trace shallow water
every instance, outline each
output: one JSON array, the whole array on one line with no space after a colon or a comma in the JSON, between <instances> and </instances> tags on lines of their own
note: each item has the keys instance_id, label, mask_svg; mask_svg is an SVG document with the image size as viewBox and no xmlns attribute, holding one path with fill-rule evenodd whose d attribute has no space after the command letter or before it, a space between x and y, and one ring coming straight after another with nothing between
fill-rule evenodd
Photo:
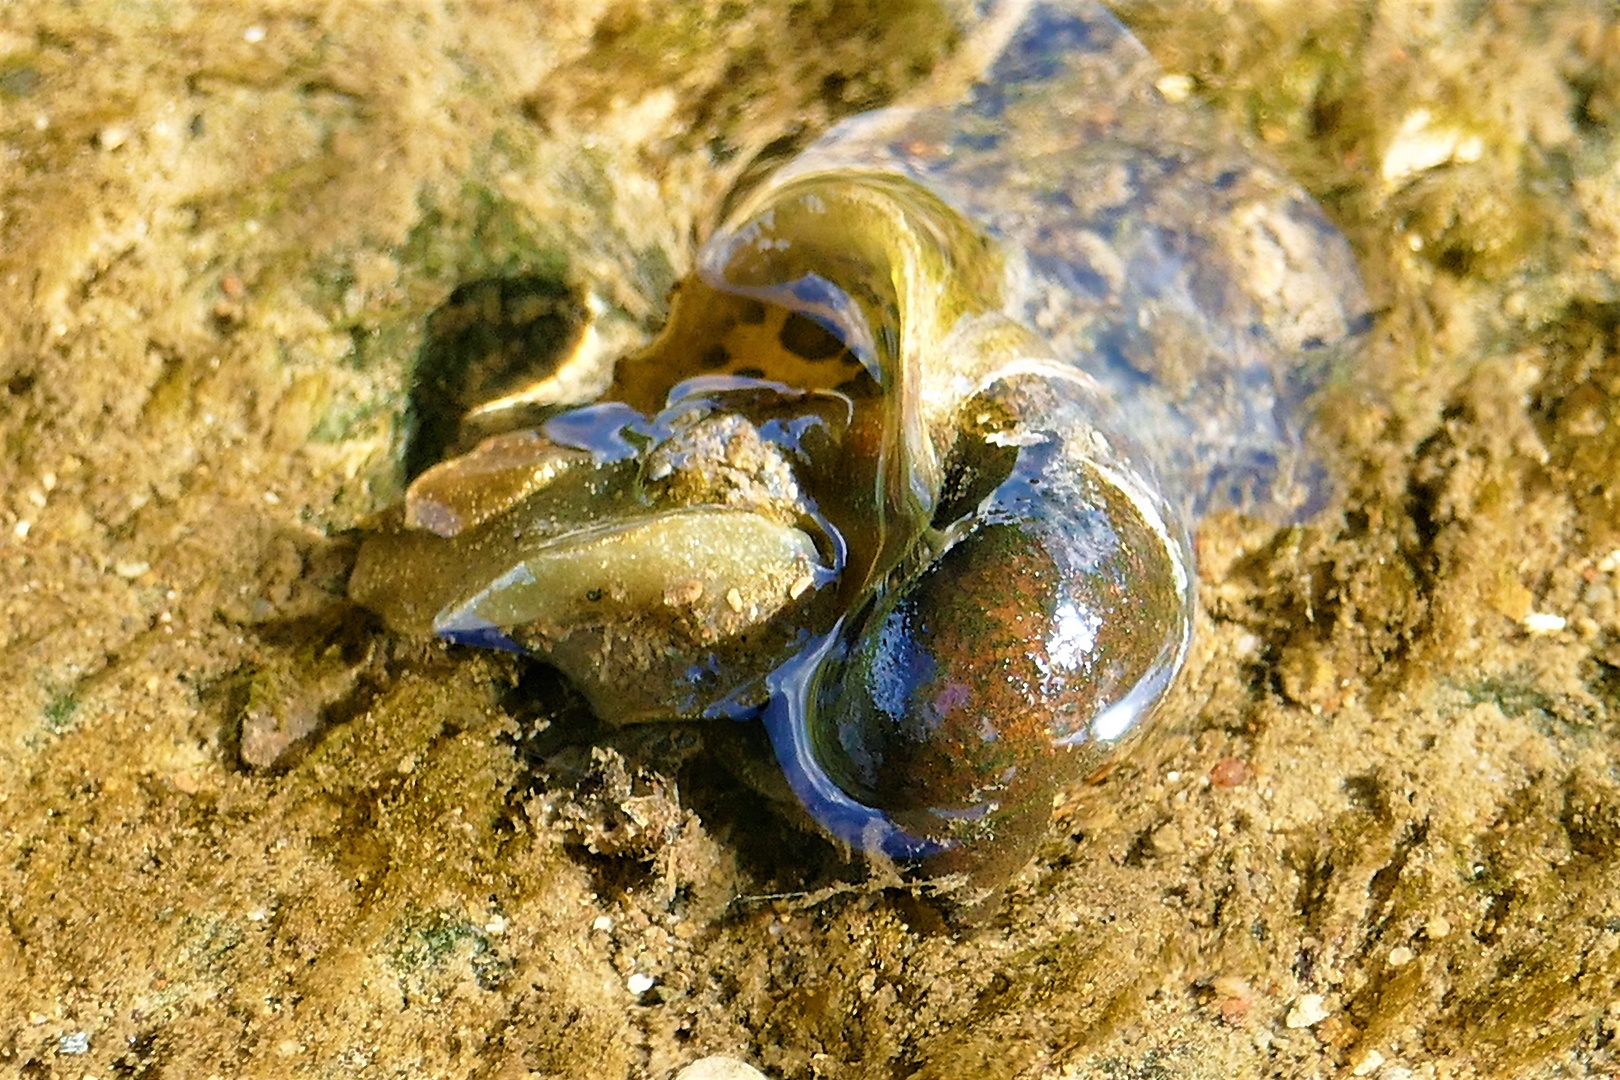
<instances>
[{"instance_id":1,"label":"shallow water","mask_svg":"<svg viewBox=\"0 0 1620 1080\"><path fill-rule=\"evenodd\" d=\"M705 1052L745 1056L777 1076L1329 1073L1601 1074L1612 1068L1617 790L1612 768L1616 694L1615 331L1617 32L1610 4L1213 6L1164 2L1121 10L1173 77L1268 145L1351 236L1379 315L1366 362L1385 390L1334 421L1353 475L1342 516L1293 532L1219 519L1200 534L1201 642L1173 705L1187 721L1156 757L1066 793L1053 833L991 927L954 933L906 889L834 888L854 876L809 832L756 828L770 811L724 770L761 760L707 732L602 744L541 768L569 707L518 701L510 664L389 645L342 603L347 527L398 497L398 423L425 316L463 282L522 273L593 283L606 354L650 332L694 228L754 152L802 121L814 129L900 94L946 50L929 8L886 7L892 37L869 37L870 9L550 11L437 9L406 18L342 7L249 21L215 10L10 4L0 16L1 229L0 592L0 816L5 838L0 1055L36 1073L343 1074L364 1070L666 1076ZM290 755L269 769L243 759L245 731Z\"/></svg>"}]
</instances>

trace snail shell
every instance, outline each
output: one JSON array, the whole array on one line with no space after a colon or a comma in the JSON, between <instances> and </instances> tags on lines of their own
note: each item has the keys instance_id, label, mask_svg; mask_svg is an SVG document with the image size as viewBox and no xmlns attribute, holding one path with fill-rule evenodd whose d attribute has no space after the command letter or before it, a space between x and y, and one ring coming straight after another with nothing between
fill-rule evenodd
<instances>
[{"instance_id":1,"label":"snail shell","mask_svg":"<svg viewBox=\"0 0 1620 1080\"><path fill-rule=\"evenodd\" d=\"M1051 1L997 6L980 32L981 74L957 103L868 113L836 128L747 197L701 253L700 272L715 286L793 307L830 324L881 377L896 417L882 485L894 520L926 520L911 559L875 576L869 593L815 649L778 670L766 723L791 784L818 821L848 843L992 882L1022 864L1045 829L1056 787L1084 775L1143 727L1186 657L1194 603L1190 527L1204 513L1225 508L1292 522L1320 506L1329 485L1307 442L1311 403L1367 310L1349 248L1315 203L1293 183L1223 137L1207 115L1166 104L1153 85L1158 70L1129 32L1094 3Z\"/></svg>"},{"instance_id":2,"label":"snail shell","mask_svg":"<svg viewBox=\"0 0 1620 1080\"><path fill-rule=\"evenodd\" d=\"M1187 656L1195 599L1190 530L1203 514L1228 508L1284 522L1315 512L1331 486L1308 440L1313 405L1367 309L1345 241L1304 191L1225 136L1207 114L1162 100L1152 59L1111 15L1089 0L1009 0L984 6L956 69L927 89L936 99L862 115L840 125L752 189L736 194L726 219L705 244L658 343L621 364L606 398L431 469L411 487L403 528L364 549L350 591L401 626L430 625L449 640L534 651L564 669L606 719L762 715L787 778L808 812L835 838L932 873L962 872L986 890L1022 865L1045 830L1057 787L1087 774L1142 730Z\"/></svg>"}]
</instances>

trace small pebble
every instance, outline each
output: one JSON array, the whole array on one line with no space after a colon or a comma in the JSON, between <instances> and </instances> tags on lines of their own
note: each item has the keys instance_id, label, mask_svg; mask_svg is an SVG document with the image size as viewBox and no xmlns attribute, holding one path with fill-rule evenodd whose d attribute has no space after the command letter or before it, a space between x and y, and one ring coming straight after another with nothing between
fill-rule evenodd
<instances>
[{"instance_id":1,"label":"small pebble","mask_svg":"<svg viewBox=\"0 0 1620 1080\"><path fill-rule=\"evenodd\" d=\"M672 607L681 607L693 605L702 597L704 590L703 582L695 577L670 583L665 589L663 598L666 605Z\"/></svg>"},{"instance_id":2,"label":"small pebble","mask_svg":"<svg viewBox=\"0 0 1620 1080\"><path fill-rule=\"evenodd\" d=\"M1415 957L1415 953L1411 948L1404 946L1398 946L1391 949L1387 959L1391 967L1401 967L1411 962Z\"/></svg>"},{"instance_id":3,"label":"small pebble","mask_svg":"<svg viewBox=\"0 0 1620 1080\"><path fill-rule=\"evenodd\" d=\"M766 1075L744 1062L734 1058L718 1055L698 1060L685 1067L676 1074L674 1080L767 1080Z\"/></svg>"},{"instance_id":4,"label":"small pebble","mask_svg":"<svg viewBox=\"0 0 1620 1080\"><path fill-rule=\"evenodd\" d=\"M651 989L656 984L656 979L652 976L645 973L637 972L628 977L626 984L631 994L639 997Z\"/></svg>"},{"instance_id":5,"label":"small pebble","mask_svg":"<svg viewBox=\"0 0 1620 1080\"><path fill-rule=\"evenodd\" d=\"M1367 1076L1373 1074L1384 1064L1385 1058L1380 1052L1374 1049L1368 1051L1352 1069L1353 1076Z\"/></svg>"},{"instance_id":6,"label":"small pebble","mask_svg":"<svg viewBox=\"0 0 1620 1080\"><path fill-rule=\"evenodd\" d=\"M1418 174L1453 162L1466 164L1479 160L1485 149L1483 140L1480 136L1436 123L1431 110L1420 108L1411 112L1405 119L1387 148L1381 166L1382 178L1392 187L1400 186Z\"/></svg>"},{"instance_id":7,"label":"small pebble","mask_svg":"<svg viewBox=\"0 0 1620 1080\"><path fill-rule=\"evenodd\" d=\"M1562 616L1550 613L1538 612L1531 612L1524 617L1522 624L1525 630L1532 635L1539 635L1555 633L1564 630L1568 621Z\"/></svg>"},{"instance_id":8,"label":"small pebble","mask_svg":"<svg viewBox=\"0 0 1620 1080\"><path fill-rule=\"evenodd\" d=\"M1436 916L1427 921L1424 928L1429 938L1433 940L1441 940L1450 934L1452 928L1449 920L1442 916Z\"/></svg>"},{"instance_id":9,"label":"small pebble","mask_svg":"<svg viewBox=\"0 0 1620 1080\"><path fill-rule=\"evenodd\" d=\"M1228 756L1221 759L1212 766L1209 776L1211 784L1218 788L1233 788L1246 783L1250 776L1249 765L1242 759Z\"/></svg>"},{"instance_id":10,"label":"small pebble","mask_svg":"<svg viewBox=\"0 0 1620 1080\"><path fill-rule=\"evenodd\" d=\"M58 1042L58 1052L65 1055L82 1055L89 1052L90 1044L88 1033L81 1031L64 1034Z\"/></svg>"},{"instance_id":11,"label":"small pebble","mask_svg":"<svg viewBox=\"0 0 1620 1080\"><path fill-rule=\"evenodd\" d=\"M1325 1019L1330 1015L1324 1004L1324 996L1320 994L1304 994L1299 997L1285 1018L1285 1025L1291 1029L1307 1028Z\"/></svg>"},{"instance_id":12,"label":"small pebble","mask_svg":"<svg viewBox=\"0 0 1620 1080\"><path fill-rule=\"evenodd\" d=\"M1256 998L1255 992L1248 982L1239 976L1218 976L1213 980L1212 987L1218 997L1218 1008L1223 1021L1234 1027L1243 1026Z\"/></svg>"},{"instance_id":13,"label":"small pebble","mask_svg":"<svg viewBox=\"0 0 1620 1080\"><path fill-rule=\"evenodd\" d=\"M1194 80L1190 75L1179 73L1167 73L1159 78L1155 85L1162 96L1168 101L1174 103L1180 103L1186 101L1194 88Z\"/></svg>"}]
</instances>

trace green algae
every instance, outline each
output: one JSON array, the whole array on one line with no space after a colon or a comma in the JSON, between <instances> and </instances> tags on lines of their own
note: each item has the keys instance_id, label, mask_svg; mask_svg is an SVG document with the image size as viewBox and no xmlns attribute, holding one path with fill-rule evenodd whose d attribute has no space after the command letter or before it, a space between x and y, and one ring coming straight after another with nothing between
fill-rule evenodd
<instances>
[{"instance_id":1,"label":"green algae","mask_svg":"<svg viewBox=\"0 0 1620 1080\"><path fill-rule=\"evenodd\" d=\"M396 254L398 261L416 275L442 285L483 278L527 274L562 280L567 276L569 259L556 234L544 229L529 209L506 198L486 184L469 178L450 199L423 193L419 215ZM594 205L601 208L604 196L600 191Z\"/></svg>"}]
</instances>

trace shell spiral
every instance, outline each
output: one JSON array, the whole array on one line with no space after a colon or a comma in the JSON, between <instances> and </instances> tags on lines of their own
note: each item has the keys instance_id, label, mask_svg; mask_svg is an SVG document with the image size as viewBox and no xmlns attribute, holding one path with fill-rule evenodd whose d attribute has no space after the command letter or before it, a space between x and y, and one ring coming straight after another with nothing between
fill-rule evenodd
<instances>
[{"instance_id":1,"label":"shell spiral","mask_svg":"<svg viewBox=\"0 0 1620 1080\"><path fill-rule=\"evenodd\" d=\"M811 658L780 669L767 724L794 789L825 827L851 844L992 878L1020 864L1043 829L1056 786L1085 774L1142 727L1183 662L1194 602L1189 530L1203 513L1227 507L1279 521L1299 520L1322 502L1328 481L1307 440L1312 403L1366 309L1349 246L1306 193L1220 133L1209 116L1162 100L1152 59L1114 18L1092 2L1038 0L992 7L978 33L978 74L957 102L868 113L837 127L750 195L703 250L699 269L714 285L787 305L834 326L880 377L896 419L879 482L890 519L920 524L910 558L875 570L872 588Z\"/></svg>"},{"instance_id":2,"label":"shell spiral","mask_svg":"<svg viewBox=\"0 0 1620 1080\"><path fill-rule=\"evenodd\" d=\"M1331 485L1309 439L1314 406L1367 310L1348 244L1301 188L1228 137L1208 114L1166 102L1154 87L1159 70L1124 26L1091 0L995 0L981 6L954 69L935 77L930 99L851 118L744 193L704 245L659 343L621 364L607 397L428 470L408 493L404 529L363 549L350 592L401 626L430 626L449 640L535 652L565 670L607 720L761 715L793 791L824 829L847 844L991 887L1025 861L1045 829L1056 789L1089 773L1142 730L1185 660L1195 611L1191 531L1207 512L1228 508L1286 523L1314 512ZM757 346L764 325L777 327L768 362L733 357Z\"/></svg>"}]
</instances>

